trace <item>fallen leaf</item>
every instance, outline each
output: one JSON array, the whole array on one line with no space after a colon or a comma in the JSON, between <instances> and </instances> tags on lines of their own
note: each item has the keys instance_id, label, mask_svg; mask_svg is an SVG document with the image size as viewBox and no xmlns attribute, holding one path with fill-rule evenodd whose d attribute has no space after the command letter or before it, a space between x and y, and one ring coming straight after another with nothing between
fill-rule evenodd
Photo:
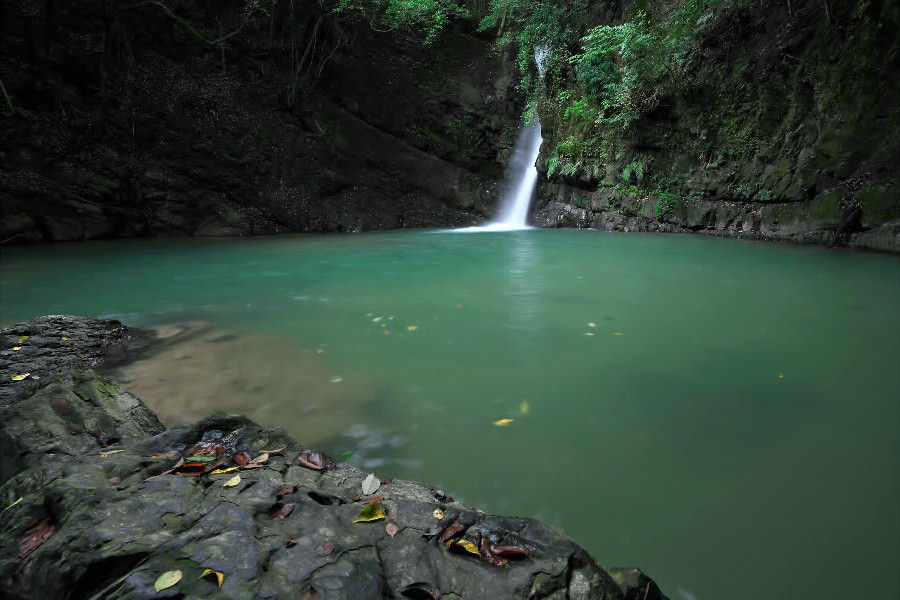
<instances>
[{"instance_id":1,"label":"fallen leaf","mask_svg":"<svg viewBox=\"0 0 900 600\"><path fill-rule=\"evenodd\" d=\"M367 476L362 483L362 493L365 495L371 495L380 487L381 483L379 479L372 473Z\"/></svg>"},{"instance_id":2,"label":"fallen leaf","mask_svg":"<svg viewBox=\"0 0 900 600\"><path fill-rule=\"evenodd\" d=\"M465 529L464 525L454 524L446 527L442 530L439 537L439 541L443 543L444 542L457 535Z\"/></svg>"},{"instance_id":3,"label":"fallen leaf","mask_svg":"<svg viewBox=\"0 0 900 600\"><path fill-rule=\"evenodd\" d=\"M781 372L778 376L779 379L784 379L784 374L782 373Z\"/></svg>"},{"instance_id":4,"label":"fallen leaf","mask_svg":"<svg viewBox=\"0 0 900 600\"><path fill-rule=\"evenodd\" d=\"M285 446L282 447L277 449L271 450L263 450L262 453L267 454L271 456L277 455L281 455L282 453L286 448Z\"/></svg>"},{"instance_id":5,"label":"fallen leaf","mask_svg":"<svg viewBox=\"0 0 900 600\"><path fill-rule=\"evenodd\" d=\"M20 336L17 341L17 344L21 344L26 341L29 337L28 335L22 335L24 336Z\"/></svg>"},{"instance_id":6,"label":"fallen leaf","mask_svg":"<svg viewBox=\"0 0 900 600\"><path fill-rule=\"evenodd\" d=\"M23 497L19 497L19 498L7 506L3 508L1 512L2 512L15 506L23 502Z\"/></svg>"},{"instance_id":7,"label":"fallen leaf","mask_svg":"<svg viewBox=\"0 0 900 600\"><path fill-rule=\"evenodd\" d=\"M267 462L269 458L269 454L267 452L263 452L255 458L251 460L249 464L262 464Z\"/></svg>"},{"instance_id":8,"label":"fallen leaf","mask_svg":"<svg viewBox=\"0 0 900 600\"><path fill-rule=\"evenodd\" d=\"M10 377L12 381L19 381L23 380L31 374L27 372L25 373L21 373L11 374Z\"/></svg>"},{"instance_id":9,"label":"fallen leaf","mask_svg":"<svg viewBox=\"0 0 900 600\"><path fill-rule=\"evenodd\" d=\"M170 450L161 454L151 456L151 458L158 459L163 459L170 458L178 454L178 451L174 450Z\"/></svg>"},{"instance_id":10,"label":"fallen leaf","mask_svg":"<svg viewBox=\"0 0 900 600\"><path fill-rule=\"evenodd\" d=\"M611 335L616 336L622 336L625 335L621 332L615 332Z\"/></svg>"},{"instance_id":11,"label":"fallen leaf","mask_svg":"<svg viewBox=\"0 0 900 600\"><path fill-rule=\"evenodd\" d=\"M19 351L21 350L21 346L15 346L11 348L13 349L11 350L15 351Z\"/></svg>"},{"instance_id":12,"label":"fallen leaf","mask_svg":"<svg viewBox=\"0 0 900 600\"><path fill-rule=\"evenodd\" d=\"M358 496L354 496L350 499L355 502L367 502L367 503L371 502L384 500L384 496L380 495L374 496L368 496L364 497Z\"/></svg>"},{"instance_id":13,"label":"fallen leaf","mask_svg":"<svg viewBox=\"0 0 900 600\"><path fill-rule=\"evenodd\" d=\"M24 530L19 543L19 549L18 560L22 561L47 540L55 532L53 527L45 518L31 522Z\"/></svg>"},{"instance_id":14,"label":"fallen leaf","mask_svg":"<svg viewBox=\"0 0 900 600\"><path fill-rule=\"evenodd\" d=\"M239 469L241 467L237 466L233 466L235 467L231 467L223 469L216 469L211 471L210 474L224 474L232 472Z\"/></svg>"},{"instance_id":15,"label":"fallen leaf","mask_svg":"<svg viewBox=\"0 0 900 600\"><path fill-rule=\"evenodd\" d=\"M296 491L296 486L283 486L276 491L275 494L276 497L281 497L292 493Z\"/></svg>"},{"instance_id":16,"label":"fallen leaf","mask_svg":"<svg viewBox=\"0 0 900 600\"><path fill-rule=\"evenodd\" d=\"M317 591L313 588L308 588L305 593L302 600L318 600L319 598Z\"/></svg>"},{"instance_id":17,"label":"fallen leaf","mask_svg":"<svg viewBox=\"0 0 900 600\"><path fill-rule=\"evenodd\" d=\"M334 549L334 545L330 543L326 543L316 548L315 554L320 557L329 555Z\"/></svg>"},{"instance_id":18,"label":"fallen leaf","mask_svg":"<svg viewBox=\"0 0 900 600\"><path fill-rule=\"evenodd\" d=\"M513 419L509 418L504 418L493 422L493 425L500 427L508 426L509 424L513 422Z\"/></svg>"},{"instance_id":19,"label":"fallen leaf","mask_svg":"<svg viewBox=\"0 0 900 600\"><path fill-rule=\"evenodd\" d=\"M526 401L522 401L518 406L517 408L520 413L524 415L525 415L529 414L531 409L530 404Z\"/></svg>"},{"instance_id":20,"label":"fallen leaf","mask_svg":"<svg viewBox=\"0 0 900 600\"><path fill-rule=\"evenodd\" d=\"M379 502L373 501L365 506L354 521L354 523L369 522L384 519L386 515L382 507Z\"/></svg>"},{"instance_id":21,"label":"fallen leaf","mask_svg":"<svg viewBox=\"0 0 900 600\"><path fill-rule=\"evenodd\" d=\"M112 477L108 479L108 482L112 484L117 484L121 482L121 478L117 477Z\"/></svg>"},{"instance_id":22,"label":"fallen leaf","mask_svg":"<svg viewBox=\"0 0 900 600\"><path fill-rule=\"evenodd\" d=\"M114 449L116 450L102 451L100 453L101 458L106 458L111 455L123 452L126 451L123 449Z\"/></svg>"},{"instance_id":23,"label":"fallen leaf","mask_svg":"<svg viewBox=\"0 0 900 600\"><path fill-rule=\"evenodd\" d=\"M292 547L299 543L301 539L297 538L290 538L283 543L287 547Z\"/></svg>"},{"instance_id":24,"label":"fallen leaf","mask_svg":"<svg viewBox=\"0 0 900 600\"><path fill-rule=\"evenodd\" d=\"M582 336L589 336L587 337L594 336L594 333L590 332L586 332L582 334L584 335Z\"/></svg>"},{"instance_id":25,"label":"fallen leaf","mask_svg":"<svg viewBox=\"0 0 900 600\"><path fill-rule=\"evenodd\" d=\"M515 557L526 557L530 555L530 553L526 548L513 545L498 545L490 547L491 553L502 556Z\"/></svg>"},{"instance_id":26,"label":"fallen leaf","mask_svg":"<svg viewBox=\"0 0 900 600\"><path fill-rule=\"evenodd\" d=\"M433 515L435 519L440 520L444 519L445 514L442 510L438 508L433 511Z\"/></svg>"},{"instance_id":27,"label":"fallen leaf","mask_svg":"<svg viewBox=\"0 0 900 600\"><path fill-rule=\"evenodd\" d=\"M173 570L162 573L155 582L154 587L157 592L172 587L180 581L182 577L182 572L179 570Z\"/></svg>"},{"instance_id":28,"label":"fallen leaf","mask_svg":"<svg viewBox=\"0 0 900 600\"><path fill-rule=\"evenodd\" d=\"M283 503L285 504L278 503L273 506L269 513L270 518L274 520L283 520L289 516L293 511L295 509L296 503Z\"/></svg>"},{"instance_id":29,"label":"fallen leaf","mask_svg":"<svg viewBox=\"0 0 900 600\"><path fill-rule=\"evenodd\" d=\"M393 537L398 533L399 529L396 524L392 523L388 523L385 528L386 531L391 538L395 538Z\"/></svg>"},{"instance_id":30,"label":"fallen leaf","mask_svg":"<svg viewBox=\"0 0 900 600\"><path fill-rule=\"evenodd\" d=\"M488 538L484 536L480 537L479 547L481 556L487 560L492 564L496 566L504 566L509 563L506 559L496 556L492 553L490 544Z\"/></svg>"},{"instance_id":31,"label":"fallen leaf","mask_svg":"<svg viewBox=\"0 0 900 600\"><path fill-rule=\"evenodd\" d=\"M224 581L224 574L221 572L206 568L201 574L200 578L205 577L209 575L214 574L218 582L218 587L221 588Z\"/></svg>"},{"instance_id":32,"label":"fallen leaf","mask_svg":"<svg viewBox=\"0 0 900 600\"><path fill-rule=\"evenodd\" d=\"M589 322L588 325L590 328L594 328L596 327L596 323L592 322Z\"/></svg>"},{"instance_id":33,"label":"fallen leaf","mask_svg":"<svg viewBox=\"0 0 900 600\"><path fill-rule=\"evenodd\" d=\"M298 457L298 462L302 465L308 468L321 471L327 467L328 461L326 455L321 452L307 449L307 450L302 451Z\"/></svg>"},{"instance_id":34,"label":"fallen leaf","mask_svg":"<svg viewBox=\"0 0 900 600\"><path fill-rule=\"evenodd\" d=\"M238 452L233 457L233 461L239 466L244 466L250 462L250 456L245 452Z\"/></svg>"},{"instance_id":35,"label":"fallen leaf","mask_svg":"<svg viewBox=\"0 0 900 600\"><path fill-rule=\"evenodd\" d=\"M223 487L233 487L239 484L241 480L241 479L240 475L235 475L235 476L228 480L229 481L224 482Z\"/></svg>"},{"instance_id":36,"label":"fallen leaf","mask_svg":"<svg viewBox=\"0 0 900 600\"><path fill-rule=\"evenodd\" d=\"M64 341L67 341L71 338L67 337L64 336L60 338Z\"/></svg>"},{"instance_id":37,"label":"fallen leaf","mask_svg":"<svg viewBox=\"0 0 900 600\"><path fill-rule=\"evenodd\" d=\"M411 326L407 326L407 330L411 332L416 331L419 327L415 325L409 325Z\"/></svg>"},{"instance_id":38,"label":"fallen leaf","mask_svg":"<svg viewBox=\"0 0 900 600\"><path fill-rule=\"evenodd\" d=\"M462 538L463 539L453 540L447 543L448 549L463 552L477 556L481 556L475 544L469 540Z\"/></svg>"}]
</instances>

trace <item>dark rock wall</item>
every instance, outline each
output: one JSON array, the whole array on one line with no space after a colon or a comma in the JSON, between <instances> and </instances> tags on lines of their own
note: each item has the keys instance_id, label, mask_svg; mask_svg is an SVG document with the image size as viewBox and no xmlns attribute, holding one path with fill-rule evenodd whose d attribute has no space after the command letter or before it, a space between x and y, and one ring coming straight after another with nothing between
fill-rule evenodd
<instances>
[{"instance_id":1,"label":"dark rock wall","mask_svg":"<svg viewBox=\"0 0 900 600\"><path fill-rule=\"evenodd\" d=\"M900 198L897 183L900 132L898 64L898 3L891 1L842 2L765 0L761 2L732 2L733 9L708 32L698 57L685 74L684 92L660 99L656 109L642 116L628 134L614 140L615 157L607 161L587 161L566 177L558 172L541 185L534 219L539 225L637 231L692 231L744 237L839 244L891 251L900 251ZM573 133L570 123L543 114L545 138L543 160L558 141ZM664 13L673 2L654 4L626 0L606 23L614 23L639 9Z\"/></svg>"},{"instance_id":2,"label":"dark rock wall","mask_svg":"<svg viewBox=\"0 0 900 600\"><path fill-rule=\"evenodd\" d=\"M513 71L489 41L459 29L449 29L430 46L408 32L379 32L314 3L272 2L263 13L256 3L180 0L168 3L143 2L3 0L0 4L0 76L7 94L0 109L0 241L30 242L133 236L258 234L297 231L350 231L472 223L492 212L502 168L514 135L522 101L513 92Z\"/></svg>"}]
</instances>

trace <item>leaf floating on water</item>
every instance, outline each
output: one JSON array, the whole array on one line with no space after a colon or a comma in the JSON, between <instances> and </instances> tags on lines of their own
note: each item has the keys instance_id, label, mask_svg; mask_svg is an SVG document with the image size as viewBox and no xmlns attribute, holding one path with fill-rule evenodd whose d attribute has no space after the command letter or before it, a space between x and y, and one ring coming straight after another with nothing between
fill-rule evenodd
<instances>
[{"instance_id":1,"label":"leaf floating on water","mask_svg":"<svg viewBox=\"0 0 900 600\"><path fill-rule=\"evenodd\" d=\"M206 568L202 573L200 577L201 578L205 577L209 575L215 575L218 582L218 587L221 588L224 581L224 573Z\"/></svg>"},{"instance_id":2,"label":"leaf floating on water","mask_svg":"<svg viewBox=\"0 0 900 600\"><path fill-rule=\"evenodd\" d=\"M622 336L625 335L621 332L615 332L611 335L616 336Z\"/></svg>"},{"instance_id":3,"label":"leaf floating on water","mask_svg":"<svg viewBox=\"0 0 900 600\"><path fill-rule=\"evenodd\" d=\"M218 469L212 470L210 474L226 474L234 471L239 469L241 467L235 466L223 469Z\"/></svg>"},{"instance_id":4,"label":"leaf floating on water","mask_svg":"<svg viewBox=\"0 0 900 600\"><path fill-rule=\"evenodd\" d=\"M393 539L396 534L398 533L399 529L396 524L392 523L388 523L385 528L386 531L389 536Z\"/></svg>"},{"instance_id":5,"label":"leaf floating on water","mask_svg":"<svg viewBox=\"0 0 900 600\"><path fill-rule=\"evenodd\" d=\"M240 475L235 475L235 476L228 480L223 484L223 487L233 487L239 484L241 480L241 479Z\"/></svg>"},{"instance_id":6,"label":"leaf floating on water","mask_svg":"<svg viewBox=\"0 0 900 600\"><path fill-rule=\"evenodd\" d=\"M419 327L415 325L411 325L406 327L407 331L413 332L417 330Z\"/></svg>"},{"instance_id":7,"label":"leaf floating on water","mask_svg":"<svg viewBox=\"0 0 900 600\"><path fill-rule=\"evenodd\" d=\"M373 494L381 485L381 481L372 473L367 476L362 483L362 493L365 495L369 495Z\"/></svg>"},{"instance_id":8,"label":"leaf floating on water","mask_svg":"<svg viewBox=\"0 0 900 600\"><path fill-rule=\"evenodd\" d=\"M173 570L162 573L157 579L154 584L154 588L158 592L171 587L178 583L182 578L182 572L179 570Z\"/></svg>"},{"instance_id":9,"label":"leaf floating on water","mask_svg":"<svg viewBox=\"0 0 900 600\"><path fill-rule=\"evenodd\" d=\"M784 379L784 373L780 373L778 376L779 379Z\"/></svg>"},{"instance_id":10,"label":"leaf floating on water","mask_svg":"<svg viewBox=\"0 0 900 600\"><path fill-rule=\"evenodd\" d=\"M596 328L596 323L592 322L589 322L588 325L588 327L592 328Z\"/></svg>"},{"instance_id":11,"label":"leaf floating on water","mask_svg":"<svg viewBox=\"0 0 900 600\"><path fill-rule=\"evenodd\" d=\"M274 520L283 520L289 516L293 511L297 503L286 503L284 504L276 504L270 512L269 515Z\"/></svg>"},{"instance_id":12,"label":"leaf floating on water","mask_svg":"<svg viewBox=\"0 0 900 600\"><path fill-rule=\"evenodd\" d=\"M583 335L584 336L590 337L595 335L591 332L587 332L583 333Z\"/></svg>"},{"instance_id":13,"label":"leaf floating on water","mask_svg":"<svg viewBox=\"0 0 900 600\"><path fill-rule=\"evenodd\" d=\"M25 529L19 542L19 551L17 559L21 561L28 557L31 553L43 544L54 532L54 527L45 519L31 521Z\"/></svg>"},{"instance_id":14,"label":"leaf floating on water","mask_svg":"<svg viewBox=\"0 0 900 600\"><path fill-rule=\"evenodd\" d=\"M510 418L504 418L493 422L494 427L495 426L502 427L507 426L514 421Z\"/></svg>"},{"instance_id":15,"label":"leaf floating on water","mask_svg":"<svg viewBox=\"0 0 900 600\"><path fill-rule=\"evenodd\" d=\"M334 545L331 543L326 543L316 548L315 554L320 557L329 555L334 549Z\"/></svg>"},{"instance_id":16,"label":"leaf floating on water","mask_svg":"<svg viewBox=\"0 0 900 600\"><path fill-rule=\"evenodd\" d=\"M445 516L444 512L440 509L438 508L433 511L433 515L435 519L439 520L443 520Z\"/></svg>"},{"instance_id":17,"label":"leaf floating on water","mask_svg":"<svg viewBox=\"0 0 900 600\"><path fill-rule=\"evenodd\" d=\"M12 381L20 381L26 379L31 374L27 372L25 373L19 373L11 374L10 377Z\"/></svg>"},{"instance_id":18,"label":"leaf floating on water","mask_svg":"<svg viewBox=\"0 0 900 600\"><path fill-rule=\"evenodd\" d=\"M378 501L373 501L364 507L355 520L354 523L369 522L384 519L386 515L382 507Z\"/></svg>"},{"instance_id":19,"label":"leaf floating on water","mask_svg":"<svg viewBox=\"0 0 900 600\"><path fill-rule=\"evenodd\" d=\"M526 415L530 413L531 409L530 404L526 401L522 401L518 406L517 408L520 413L524 415Z\"/></svg>"},{"instance_id":20,"label":"leaf floating on water","mask_svg":"<svg viewBox=\"0 0 900 600\"><path fill-rule=\"evenodd\" d=\"M474 543L469 540L462 538L464 539L452 540L446 544L448 549L471 554L476 556L480 556L478 549Z\"/></svg>"}]
</instances>

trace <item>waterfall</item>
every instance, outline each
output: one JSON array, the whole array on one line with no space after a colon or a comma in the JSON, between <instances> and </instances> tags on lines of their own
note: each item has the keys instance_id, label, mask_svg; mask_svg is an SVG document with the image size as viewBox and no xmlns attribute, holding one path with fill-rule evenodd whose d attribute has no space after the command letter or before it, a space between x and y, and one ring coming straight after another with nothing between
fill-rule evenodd
<instances>
[{"instance_id":1,"label":"waterfall","mask_svg":"<svg viewBox=\"0 0 900 600\"><path fill-rule=\"evenodd\" d=\"M495 220L483 226L464 228L456 231L510 231L528 229L527 218L529 209L536 186L538 175L536 164L542 142L540 122L536 115L519 133L509 165L499 213ZM545 46L536 46L534 52L535 62L540 76L543 77L550 50Z\"/></svg>"}]
</instances>

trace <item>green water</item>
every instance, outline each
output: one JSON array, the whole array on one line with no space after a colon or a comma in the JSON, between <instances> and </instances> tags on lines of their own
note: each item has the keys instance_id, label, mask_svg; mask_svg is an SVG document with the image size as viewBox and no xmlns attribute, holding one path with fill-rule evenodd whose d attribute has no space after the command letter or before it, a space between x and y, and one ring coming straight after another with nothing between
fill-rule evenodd
<instances>
[{"instance_id":1,"label":"green water","mask_svg":"<svg viewBox=\"0 0 900 600\"><path fill-rule=\"evenodd\" d=\"M318 424L306 405L353 390L355 409L337 415L340 433L321 443L332 454L354 452L354 461L383 475L428 480L459 499L494 512L536 517L558 525L587 547L602 564L642 566L674 599L825 598L897 597L900 592L900 470L898 466L900 363L900 264L896 257L680 236L624 235L580 231L530 231L500 234L399 233L220 240L122 241L3 250L0 286L3 323L51 313L76 313L117 318L136 326L197 319L252 340L236 359L286 382L304 376L287 401L268 399L266 387L233 386L233 401L246 405L253 416L307 436ZM289 358L291 350L316 362L315 371ZM501 417L514 419L506 428L491 425ZM213 372L197 376L219 379L228 374Z\"/></svg>"}]
</instances>

